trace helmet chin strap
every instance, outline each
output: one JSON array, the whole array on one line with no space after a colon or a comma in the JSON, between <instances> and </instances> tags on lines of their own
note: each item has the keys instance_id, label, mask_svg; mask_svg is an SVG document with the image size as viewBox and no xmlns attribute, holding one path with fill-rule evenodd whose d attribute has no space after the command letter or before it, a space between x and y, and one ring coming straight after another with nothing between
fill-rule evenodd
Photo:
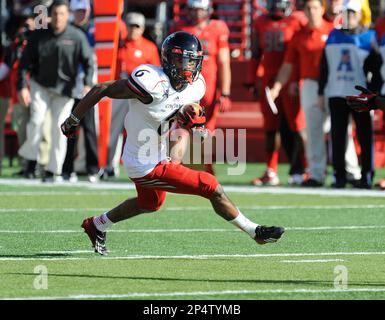
<instances>
[{"instance_id":1,"label":"helmet chin strap","mask_svg":"<svg viewBox=\"0 0 385 320\"><path fill-rule=\"evenodd\" d=\"M192 76L192 72L187 70L183 71L183 74L185 78L189 83L191 85L193 81Z\"/></svg>"}]
</instances>

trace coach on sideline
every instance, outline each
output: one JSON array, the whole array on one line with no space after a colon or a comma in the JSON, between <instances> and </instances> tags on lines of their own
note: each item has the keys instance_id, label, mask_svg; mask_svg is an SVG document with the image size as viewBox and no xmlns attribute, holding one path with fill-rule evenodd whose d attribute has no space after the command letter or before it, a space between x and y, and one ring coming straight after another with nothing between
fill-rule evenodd
<instances>
[{"instance_id":1,"label":"coach on sideline","mask_svg":"<svg viewBox=\"0 0 385 320\"><path fill-rule=\"evenodd\" d=\"M27 139L19 150L19 155L28 160L37 161L40 142L42 138L42 126L47 109L51 109L52 121L51 135L52 143L48 163L43 176L43 181L56 181L61 175L62 168L66 153L67 140L60 132L60 124L70 115L73 104L77 73L81 64L85 73L84 81L85 91L92 86L93 64L93 57L86 37L80 30L68 24L69 16L69 4L67 0L55 0L50 8L51 21L47 28L38 30L33 33L23 54L18 72L18 78L17 85L19 101L26 106L30 105L30 120L27 126ZM27 85L27 76L30 72L30 91Z\"/></svg>"}]
</instances>

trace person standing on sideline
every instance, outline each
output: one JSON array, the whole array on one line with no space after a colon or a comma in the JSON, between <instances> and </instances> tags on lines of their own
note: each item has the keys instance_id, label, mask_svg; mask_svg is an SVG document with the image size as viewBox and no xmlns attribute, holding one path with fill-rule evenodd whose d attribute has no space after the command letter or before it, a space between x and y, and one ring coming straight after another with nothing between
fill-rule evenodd
<instances>
[{"instance_id":1,"label":"person standing on sideline","mask_svg":"<svg viewBox=\"0 0 385 320\"><path fill-rule=\"evenodd\" d=\"M99 177L98 145L95 122L95 109L90 109L83 119L81 125L84 133L85 153L86 171L88 176L88 180L93 183L97 182ZM90 20L91 9L89 0L72 0L71 3L70 8L74 18L73 25L81 30L87 37L90 47L94 48L95 44L94 33L94 25ZM75 151L76 147L81 148L77 143L77 139L70 139L67 143L67 151L62 170L63 179L72 182L77 182L77 176L74 170ZM90 87L84 87L84 77L85 75L82 66L80 66L76 81L76 92L73 109ZM96 75L96 65L94 65L94 79Z\"/></svg>"},{"instance_id":2,"label":"person standing on sideline","mask_svg":"<svg viewBox=\"0 0 385 320\"><path fill-rule=\"evenodd\" d=\"M30 119L27 126L27 139L19 150L19 155L28 160L38 161L39 145L42 138L42 128L45 115L49 107L52 114L52 125L51 129L52 141L48 163L43 176L43 181L61 181L62 168L66 153L67 140L60 134L60 125L71 112L74 101L75 88L79 65L83 65L85 76L84 80L85 90L92 86L93 68L93 57L86 37L80 30L68 24L69 16L69 3L65 0L55 0L50 8L51 20L47 29L40 29L33 32L23 53L18 72L18 80L17 84L19 101L26 106L30 104ZM30 73L30 90L28 87L27 74Z\"/></svg>"},{"instance_id":3,"label":"person standing on sideline","mask_svg":"<svg viewBox=\"0 0 385 320\"><path fill-rule=\"evenodd\" d=\"M374 76L379 71L372 62L378 60L378 53L373 48L375 41L375 34L374 30L368 30L360 25L361 13L361 5L360 0L346 0L344 4L342 29L333 29L328 38L321 60L318 94L320 103L324 100L324 96L328 99L331 119L332 157L334 176L333 188L345 188L347 181L345 160L346 140L348 120L351 113L344 97L355 94L354 85L358 84L366 88L368 81L367 73L371 72ZM373 183L374 171L373 129L372 118L369 112L352 113L356 127L358 138L361 148L361 180L355 187L370 189Z\"/></svg>"},{"instance_id":4,"label":"person standing on sideline","mask_svg":"<svg viewBox=\"0 0 385 320\"><path fill-rule=\"evenodd\" d=\"M292 83L297 84L297 76L293 74L289 84L285 86L280 98L276 101L277 113L273 113L266 97L265 88L273 85L284 58L285 52L296 31L301 28L301 23L297 18L292 16L292 3L288 0L267 0L268 13L260 16L254 22L252 39L253 55L250 64L246 82L247 86L255 86L256 70L260 64L264 70L259 94L264 121L266 164L266 169L263 175L252 180L251 184L257 186L267 185L276 186L280 184L278 173L279 150L282 142L290 164L289 183L294 184L302 183L306 164L304 154L304 145L302 133L305 128L305 117L300 105L298 97L294 97L290 89ZM292 139L292 147L289 146L290 140L279 134L286 124L289 128Z\"/></svg>"},{"instance_id":5,"label":"person standing on sideline","mask_svg":"<svg viewBox=\"0 0 385 320\"><path fill-rule=\"evenodd\" d=\"M190 132L194 129L197 134L204 132L205 117L200 106L198 111L190 105L200 101L204 95L206 88L204 79L201 74L203 55L202 45L193 34L185 32L177 32L170 35L163 41L161 53L162 68L146 64L134 69L129 78L95 85L81 101L61 126L63 134L69 137L73 135L86 111L91 108L104 97L131 100L130 109L125 119L125 127L128 133L123 155L124 164L129 177L136 185L137 197L128 199L102 215L88 218L83 221L82 227L88 236L96 253L103 255L108 254L106 243L106 230L114 224L141 214L158 211L165 200L167 192L200 196L209 200L215 212L224 219L243 231L259 244L264 244L278 241L284 232L284 228L273 226L269 227L256 224L243 215L227 196L215 177L207 172L196 171L170 161L167 155L167 139L171 130L161 130L173 119L182 130ZM148 135L146 139L140 138L145 131Z\"/></svg>"},{"instance_id":6,"label":"person standing on sideline","mask_svg":"<svg viewBox=\"0 0 385 320\"><path fill-rule=\"evenodd\" d=\"M127 29L127 36L122 39L121 47L118 49L116 79L127 79L133 70L138 66L142 64L151 64L156 66L160 66L160 61L158 49L154 43L143 36L145 29L145 19L144 15L138 12L129 12L126 17L125 21ZM102 172L102 178L106 179L114 177L118 174L119 166L119 161L114 162L116 153L120 154L116 159L120 161L121 150L117 150L119 138L124 127L124 119L125 115L128 111L130 102L126 100L113 100L112 107L112 112L110 132L110 140L108 148L108 153L107 166Z\"/></svg>"},{"instance_id":7,"label":"person standing on sideline","mask_svg":"<svg viewBox=\"0 0 385 320\"><path fill-rule=\"evenodd\" d=\"M300 76L302 84L300 91L301 104L305 113L306 121L306 142L305 149L309 165L310 177L302 183L302 186L319 187L323 185L325 179L327 159L324 130L324 125L326 118L326 110L322 109L318 102L318 81L321 56L327 39L330 32L333 28L333 24L323 19L324 9L322 0L304 0L304 11L308 20L308 25L301 29L295 34L286 51L284 61L279 71L275 81L271 89L271 94L273 101L277 98L282 88L289 80L294 64L299 60Z\"/></svg>"},{"instance_id":8,"label":"person standing on sideline","mask_svg":"<svg viewBox=\"0 0 385 320\"><path fill-rule=\"evenodd\" d=\"M225 22L220 20L210 19L212 11L212 5L210 0L187 0L187 11L188 13L187 20L172 26L171 32L178 31L185 31L194 34L202 42L205 57L204 57L202 73L206 81L207 88L206 93L202 101L202 105L205 106L207 123L206 127L210 133L216 129L216 123L219 112L225 112L231 110L231 101L230 97L231 81L230 52L228 40L230 32ZM206 172L214 174L212 163L204 164Z\"/></svg>"}]
</instances>

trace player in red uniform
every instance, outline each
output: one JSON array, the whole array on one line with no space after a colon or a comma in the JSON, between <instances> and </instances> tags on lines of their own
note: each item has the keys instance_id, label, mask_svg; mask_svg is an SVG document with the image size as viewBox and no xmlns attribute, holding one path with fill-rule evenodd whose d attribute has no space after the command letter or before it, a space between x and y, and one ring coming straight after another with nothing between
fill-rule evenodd
<instances>
[{"instance_id":1,"label":"player in red uniform","mask_svg":"<svg viewBox=\"0 0 385 320\"><path fill-rule=\"evenodd\" d=\"M207 118L206 128L210 131L215 130L218 113L228 111L231 107L230 93L231 79L230 58L229 43L228 45L229 30L225 22L218 20L210 19L212 9L210 0L187 0L188 16L188 21L179 23L172 27L171 31L176 31L180 30L192 33L200 40L203 46L204 56L202 74L205 79L207 88L206 93L201 102L206 109L206 120ZM213 173L212 164L205 164L206 171Z\"/></svg>"},{"instance_id":2,"label":"player in red uniform","mask_svg":"<svg viewBox=\"0 0 385 320\"><path fill-rule=\"evenodd\" d=\"M268 7L269 13L261 16L256 19L254 24L253 49L253 56L249 70L248 83L254 83L256 71L259 63L263 65L264 73L262 77L260 95L262 112L264 117L264 124L265 132L267 160L267 169L263 176L252 181L253 185L279 185L279 179L277 174L278 160L278 154L281 142L279 134L280 122L286 120L288 126L293 136L294 141L292 150L286 150L291 164L290 174L293 178L302 177L304 172L303 145L303 140L300 133L305 127L304 120L304 115L300 107L298 96L294 97L290 94L288 89L289 85L284 88L282 95L277 102L278 114L274 114L271 109L266 98L265 91L265 87L269 87L273 84L283 60L286 48L293 35L300 27L300 21L291 15L292 2L288 0L268 0ZM293 181L299 184L301 181ZM292 81L297 81L293 77Z\"/></svg>"},{"instance_id":3,"label":"player in red uniform","mask_svg":"<svg viewBox=\"0 0 385 320\"><path fill-rule=\"evenodd\" d=\"M189 105L200 100L205 93L205 81L200 74L203 55L201 44L195 36L186 32L176 32L167 37L162 44L162 68L146 64L135 69L128 78L96 85L79 103L61 127L64 134L69 137L74 133L84 114L104 97L120 99L131 99L130 109L125 119L125 127L127 131L127 138L123 155L124 164L130 178L135 184L137 191L137 197L128 199L113 209L99 216L85 219L82 226L89 237L96 252L103 255L107 253L106 244L106 231L112 224L143 213L157 211L163 203L167 192L197 195L207 198L211 203L216 213L250 235L259 244L277 241L285 230L281 227L269 227L257 225L244 216L226 195L214 176L206 172L194 171L182 165L171 162L167 156L167 134L163 130L173 119L183 128L190 130L198 125L201 127L205 120L201 113L197 114L196 109L189 109ZM182 107L184 112L179 112Z\"/></svg>"}]
</instances>

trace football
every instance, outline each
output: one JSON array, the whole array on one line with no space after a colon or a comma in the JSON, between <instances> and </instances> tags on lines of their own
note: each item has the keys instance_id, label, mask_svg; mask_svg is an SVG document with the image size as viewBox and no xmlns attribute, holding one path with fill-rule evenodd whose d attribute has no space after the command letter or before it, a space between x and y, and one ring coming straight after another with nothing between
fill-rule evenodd
<instances>
[{"instance_id":1,"label":"football","mask_svg":"<svg viewBox=\"0 0 385 320\"><path fill-rule=\"evenodd\" d=\"M177 114L177 120L181 127L183 128L190 129L195 126L204 125L206 121L204 107L203 107L197 103L190 103L185 105L180 108Z\"/></svg>"}]
</instances>

